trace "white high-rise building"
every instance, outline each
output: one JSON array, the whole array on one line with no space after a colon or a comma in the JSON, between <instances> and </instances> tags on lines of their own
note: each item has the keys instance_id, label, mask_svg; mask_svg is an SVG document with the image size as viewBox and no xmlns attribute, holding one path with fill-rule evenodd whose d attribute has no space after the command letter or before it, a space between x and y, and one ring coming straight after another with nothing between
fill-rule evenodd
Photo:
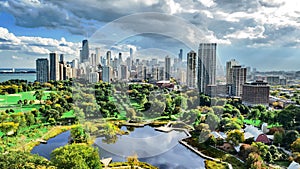
<instances>
[{"instance_id":1,"label":"white high-rise building","mask_svg":"<svg viewBox=\"0 0 300 169\"><path fill-rule=\"evenodd\" d=\"M234 83L232 81L232 73L231 69L234 65L235 66L239 65L238 60L237 62L234 58L233 60L231 60L227 62L226 63L226 84L230 84Z\"/></svg>"},{"instance_id":2,"label":"white high-rise building","mask_svg":"<svg viewBox=\"0 0 300 169\"><path fill-rule=\"evenodd\" d=\"M97 72L91 72L90 74L89 72L88 79L89 83L95 83L99 82L99 73Z\"/></svg>"},{"instance_id":3,"label":"white high-rise building","mask_svg":"<svg viewBox=\"0 0 300 169\"><path fill-rule=\"evenodd\" d=\"M102 81L105 82L109 82L110 83L113 77L113 71L111 67L109 66L103 66L102 69Z\"/></svg>"},{"instance_id":4,"label":"white high-rise building","mask_svg":"<svg viewBox=\"0 0 300 169\"><path fill-rule=\"evenodd\" d=\"M243 88L243 86L246 82L246 68L240 67L242 66L232 66L231 70L232 74L232 95L237 96L242 96Z\"/></svg>"},{"instance_id":5,"label":"white high-rise building","mask_svg":"<svg viewBox=\"0 0 300 169\"><path fill-rule=\"evenodd\" d=\"M106 65L109 66L111 65L111 51L107 51L106 56Z\"/></svg>"},{"instance_id":6,"label":"white high-rise building","mask_svg":"<svg viewBox=\"0 0 300 169\"><path fill-rule=\"evenodd\" d=\"M125 65L120 65L118 68L118 74L119 78L117 79L122 80L127 80L128 78L128 73L127 66Z\"/></svg>"},{"instance_id":7,"label":"white high-rise building","mask_svg":"<svg viewBox=\"0 0 300 169\"><path fill-rule=\"evenodd\" d=\"M198 84L199 92L202 93L209 94L209 91L207 87L209 85L211 86L216 84L216 52L217 44L215 43L200 43L198 53Z\"/></svg>"}]
</instances>

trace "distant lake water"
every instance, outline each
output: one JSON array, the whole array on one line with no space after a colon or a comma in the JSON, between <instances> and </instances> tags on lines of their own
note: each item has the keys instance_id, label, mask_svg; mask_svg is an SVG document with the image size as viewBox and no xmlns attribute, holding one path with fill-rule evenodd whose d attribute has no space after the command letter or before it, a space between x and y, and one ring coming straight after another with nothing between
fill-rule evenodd
<instances>
[{"instance_id":1,"label":"distant lake water","mask_svg":"<svg viewBox=\"0 0 300 169\"><path fill-rule=\"evenodd\" d=\"M0 82L8 81L9 80L14 79L18 79L27 80L29 82L34 82L36 79L36 73L11 73L7 74L0 74Z\"/></svg>"}]
</instances>

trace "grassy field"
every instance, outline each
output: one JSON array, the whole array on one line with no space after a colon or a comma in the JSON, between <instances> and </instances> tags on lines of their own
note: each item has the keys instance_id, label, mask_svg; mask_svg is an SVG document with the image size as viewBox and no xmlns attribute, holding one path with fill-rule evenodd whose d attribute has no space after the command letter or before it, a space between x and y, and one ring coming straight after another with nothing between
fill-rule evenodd
<instances>
[{"instance_id":1,"label":"grassy field","mask_svg":"<svg viewBox=\"0 0 300 169\"><path fill-rule=\"evenodd\" d=\"M245 119L244 122L245 123L249 125L254 125L252 126L260 127L261 123L261 121L259 120L253 120ZM276 127L280 127L283 126L278 123L274 124L268 124L268 128Z\"/></svg>"},{"instance_id":2,"label":"grassy field","mask_svg":"<svg viewBox=\"0 0 300 169\"><path fill-rule=\"evenodd\" d=\"M16 112L23 112L30 111L36 109L37 109L41 106L39 104L27 105L23 105L22 107L16 103L20 100L24 100L27 99L29 103L30 100L35 100L35 97L33 96L35 91L31 91L29 92L22 92L17 94L1 95L0 96L0 111L3 111L7 109L12 109ZM44 95L42 99L42 100L46 100L49 95L52 91L44 91Z\"/></svg>"}]
</instances>

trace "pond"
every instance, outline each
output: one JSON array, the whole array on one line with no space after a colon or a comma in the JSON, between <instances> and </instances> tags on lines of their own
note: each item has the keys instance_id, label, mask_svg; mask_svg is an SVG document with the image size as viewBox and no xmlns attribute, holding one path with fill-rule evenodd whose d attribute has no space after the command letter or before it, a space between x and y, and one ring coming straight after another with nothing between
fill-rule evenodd
<instances>
[{"instance_id":1,"label":"pond","mask_svg":"<svg viewBox=\"0 0 300 169\"><path fill-rule=\"evenodd\" d=\"M68 143L68 139L70 135L70 131L67 131L60 134L55 137L48 140L47 143L48 144L39 144L39 145L34 147L31 152L33 154L37 154L44 157L48 159L50 159L50 155L53 150L59 147L66 145Z\"/></svg>"},{"instance_id":2,"label":"pond","mask_svg":"<svg viewBox=\"0 0 300 169\"><path fill-rule=\"evenodd\" d=\"M150 164L158 167L161 169L177 168L184 169L198 169L205 168L204 159L194 153L184 146L177 142L182 139L187 137L186 133L179 131L172 131L168 133L160 132L149 126L139 128L129 128L131 131L129 135L118 136L113 140L107 140L102 137L96 138L95 142L95 146L98 147L100 156L101 158L105 158L112 157L113 161L126 161L126 157L132 155L137 155L140 161L146 162ZM47 144L42 144L35 147L31 152L45 157L49 159L52 150L67 143L70 132L66 132L61 134L56 137L49 140ZM127 127L122 127L121 130L127 130Z\"/></svg>"}]
</instances>

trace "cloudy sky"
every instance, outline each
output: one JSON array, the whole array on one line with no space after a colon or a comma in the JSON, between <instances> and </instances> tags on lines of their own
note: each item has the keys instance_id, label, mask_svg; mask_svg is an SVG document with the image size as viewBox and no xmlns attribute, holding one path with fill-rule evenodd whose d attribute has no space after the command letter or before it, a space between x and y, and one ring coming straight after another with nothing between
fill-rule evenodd
<instances>
[{"instance_id":1,"label":"cloudy sky","mask_svg":"<svg viewBox=\"0 0 300 169\"><path fill-rule=\"evenodd\" d=\"M261 70L299 70L300 57L300 1L294 0L174 0L53 0L0 0L0 68L7 67L35 67L35 59L41 57L47 57L50 52L64 53L69 60L79 56L79 52L82 40L88 38L91 43L91 48L100 47L103 55L108 50L112 50L115 55L121 50L127 56L130 47L134 48L141 57L153 55L161 58L166 53L174 57L178 54L180 48L184 49L184 56L190 50L196 50L200 42L218 42L218 55L220 63L224 64L227 60L234 58L244 65L255 67ZM161 55L156 51L164 51Z\"/></svg>"}]
</instances>

